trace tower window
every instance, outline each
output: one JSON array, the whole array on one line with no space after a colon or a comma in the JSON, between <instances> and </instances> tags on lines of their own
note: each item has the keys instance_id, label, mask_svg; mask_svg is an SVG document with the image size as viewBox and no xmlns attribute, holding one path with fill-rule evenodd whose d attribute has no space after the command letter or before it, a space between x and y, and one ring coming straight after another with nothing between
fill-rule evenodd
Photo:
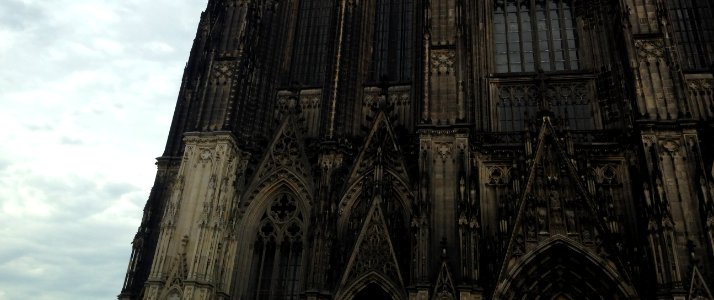
<instances>
[{"instance_id":1,"label":"tower window","mask_svg":"<svg viewBox=\"0 0 714 300\"><path fill-rule=\"evenodd\" d=\"M577 34L571 1L567 0L495 0L494 16L495 66L498 73L548 71L576 70L580 67L577 41Z\"/></svg>"},{"instance_id":2,"label":"tower window","mask_svg":"<svg viewBox=\"0 0 714 300\"><path fill-rule=\"evenodd\" d=\"M710 55L714 50L714 24L711 20L714 18L712 11L712 5L709 0L668 0L667 3L674 37L677 43L681 64L684 69L703 69L708 67L712 63L712 59Z\"/></svg>"},{"instance_id":3,"label":"tower window","mask_svg":"<svg viewBox=\"0 0 714 300\"><path fill-rule=\"evenodd\" d=\"M324 83L328 60L329 56L331 31L334 12L334 0L303 0L300 4L300 10L296 35L296 42L293 54L293 58L292 81L309 86L318 86Z\"/></svg>"},{"instance_id":4,"label":"tower window","mask_svg":"<svg viewBox=\"0 0 714 300\"><path fill-rule=\"evenodd\" d=\"M388 81L395 82L407 82L411 80L412 64L412 46L413 40L412 36L413 8L413 0L379 0L377 7L375 25L373 62L370 76L372 81L377 82L382 80L381 76L386 76Z\"/></svg>"}]
</instances>

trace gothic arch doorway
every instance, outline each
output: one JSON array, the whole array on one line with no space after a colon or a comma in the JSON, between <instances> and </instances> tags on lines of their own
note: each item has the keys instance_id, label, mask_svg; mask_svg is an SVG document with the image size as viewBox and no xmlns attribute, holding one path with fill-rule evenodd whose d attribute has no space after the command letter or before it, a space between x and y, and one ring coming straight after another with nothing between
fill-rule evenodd
<instances>
[{"instance_id":1,"label":"gothic arch doorway","mask_svg":"<svg viewBox=\"0 0 714 300\"><path fill-rule=\"evenodd\" d=\"M361 276L350 284L345 285L336 292L334 300L383 300L404 300L408 298L407 295L402 287L386 277L375 272L371 272L362 276Z\"/></svg>"},{"instance_id":2,"label":"gothic arch doorway","mask_svg":"<svg viewBox=\"0 0 714 300\"><path fill-rule=\"evenodd\" d=\"M494 294L494 299L533 299L537 300L606 299L620 300L637 298L633 288L617 272L611 265L581 247L576 246L567 241L559 240L554 240L520 259L516 266L509 271L505 281L499 283Z\"/></svg>"},{"instance_id":3,"label":"gothic arch doorway","mask_svg":"<svg viewBox=\"0 0 714 300\"><path fill-rule=\"evenodd\" d=\"M382 287L375 283L370 283L357 293L353 299L356 300L394 300Z\"/></svg>"},{"instance_id":4,"label":"gothic arch doorway","mask_svg":"<svg viewBox=\"0 0 714 300\"><path fill-rule=\"evenodd\" d=\"M551 299L554 300L572 300L572 298L566 295L562 294L559 294L555 296Z\"/></svg>"}]
</instances>

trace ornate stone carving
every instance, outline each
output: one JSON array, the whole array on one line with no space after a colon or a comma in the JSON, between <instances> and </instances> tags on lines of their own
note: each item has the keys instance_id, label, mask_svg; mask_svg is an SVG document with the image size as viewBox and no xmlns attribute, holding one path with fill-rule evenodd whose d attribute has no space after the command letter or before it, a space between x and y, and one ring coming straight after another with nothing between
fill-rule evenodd
<instances>
[{"instance_id":1,"label":"ornate stone carving","mask_svg":"<svg viewBox=\"0 0 714 300\"><path fill-rule=\"evenodd\" d=\"M390 103L394 104L396 106L402 106L409 105L410 103L409 91L402 91L400 92L394 93L390 93L389 97Z\"/></svg>"},{"instance_id":2,"label":"ornate stone carving","mask_svg":"<svg viewBox=\"0 0 714 300\"><path fill-rule=\"evenodd\" d=\"M432 73L443 74L454 74L454 67L455 59L456 55L455 50L447 49L449 50L433 50L431 53L431 63L432 61L431 71Z\"/></svg>"},{"instance_id":3,"label":"ornate stone carving","mask_svg":"<svg viewBox=\"0 0 714 300\"><path fill-rule=\"evenodd\" d=\"M232 79L236 71L237 65L236 61L215 61L212 67L212 78L219 83L223 84L227 82L228 80Z\"/></svg>"},{"instance_id":4,"label":"ornate stone carving","mask_svg":"<svg viewBox=\"0 0 714 300\"><path fill-rule=\"evenodd\" d=\"M692 92L699 92L710 93L712 92L712 88L714 85L714 79L709 78L707 79L691 79L687 80L687 88Z\"/></svg>"},{"instance_id":5,"label":"ornate stone carving","mask_svg":"<svg viewBox=\"0 0 714 300\"><path fill-rule=\"evenodd\" d=\"M276 222L283 223L289 220L295 213L297 209L297 206L294 198L286 194L283 194L275 198L269 209L269 212L271 216Z\"/></svg>"},{"instance_id":6,"label":"ornate stone carving","mask_svg":"<svg viewBox=\"0 0 714 300\"><path fill-rule=\"evenodd\" d=\"M637 50L637 54L641 61L654 61L659 60L663 58L665 53L664 46L664 42L661 40L635 40L635 46Z\"/></svg>"},{"instance_id":7,"label":"ornate stone carving","mask_svg":"<svg viewBox=\"0 0 714 300\"><path fill-rule=\"evenodd\" d=\"M350 274L343 282L351 282L364 274L371 272L377 272L391 279L398 279L399 283L402 283L401 276L397 263L395 254L387 227L384 221L385 216L383 214L379 204L380 200L374 199L361 231L351 259L352 264L348 266L347 272Z\"/></svg>"},{"instance_id":8,"label":"ornate stone carving","mask_svg":"<svg viewBox=\"0 0 714 300\"><path fill-rule=\"evenodd\" d=\"M289 102L293 101L296 96L293 92L289 91L279 91L277 97L275 109L275 119L280 121L285 114L289 113L289 109L290 105Z\"/></svg>"},{"instance_id":9,"label":"ornate stone carving","mask_svg":"<svg viewBox=\"0 0 714 300\"><path fill-rule=\"evenodd\" d=\"M304 110L310 110L319 108L321 95L319 94L312 94L308 95L305 95L300 98L300 105L303 111Z\"/></svg>"},{"instance_id":10,"label":"ornate stone carving","mask_svg":"<svg viewBox=\"0 0 714 300\"><path fill-rule=\"evenodd\" d=\"M664 150L668 153L673 154L678 154L679 152L680 147L680 143L679 139L675 138L676 139L668 139L660 140L660 144L663 150Z\"/></svg>"},{"instance_id":11,"label":"ornate stone carving","mask_svg":"<svg viewBox=\"0 0 714 300\"><path fill-rule=\"evenodd\" d=\"M446 263L447 262L443 262L440 269L434 289L434 295L432 299L437 300L452 300L456 299L457 292L450 272Z\"/></svg>"},{"instance_id":12,"label":"ornate stone carving","mask_svg":"<svg viewBox=\"0 0 714 300\"><path fill-rule=\"evenodd\" d=\"M488 167L488 179L487 184L494 185L503 185L509 183L509 175L511 167L504 165L498 166L492 166Z\"/></svg>"},{"instance_id":13,"label":"ornate stone carving","mask_svg":"<svg viewBox=\"0 0 714 300\"><path fill-rule=\"evenodd\" d=\"M200 155L200 159L199 161L203 163L210 161L213 155L211 149L204 148L199 150L201 151Z\"/></svg>"},{"instance_id":14,"label":"ornate stone carving","mask_svg":"<svg viewBox=\"0 0 714 300\"><path fill-rule=\"evenodd\" d=\"M648 147L652 146L656 141L657 140L656 136L652 135L642 135L642 141L645 146Z\"/></svg>"},{"instance_id":15,"label":"ornate stone carving","mask_svg":"<svg viewBox=\"0 0 714 300\"><path fill-rule=\"evenodd\" d=\"M557 125L574 130L591 130L596 128L597 122L594 117L595 99L596 101L595 84L593 80L579 80L567 82L550 82L537 85L531 81L527 82L501 82L492 84L492 88L497 96L493 100L497 113L496 124L501 131L522 131L535 121L538 111L544 109L553 112Z\"/></svg>"},{"instance_id":16,"label":"ornate stone carving","mask_svg":"<svg viewBox=\"0 0 714 300\"><path fill-rule=\"evenodd\" d=\"M434 145L435 143L436 154L440 157L442 161L446 161L446 159L451 157L452 153L452 145L451 143L441 142L435 142Z\"/></svg>"},{"instance_id":17,"label":"ornate stone carving","mask_svg":"<svg viewBox=\"0 0 714 300\"><path fill-rule=\"evenodd\" d=\"M613 185L621 183L620 177L621 177L620 171L618 165L610 163L596 166L593 170L595 174L596 178L596 182L599 184Z\"/></svg>"}]
</instances>

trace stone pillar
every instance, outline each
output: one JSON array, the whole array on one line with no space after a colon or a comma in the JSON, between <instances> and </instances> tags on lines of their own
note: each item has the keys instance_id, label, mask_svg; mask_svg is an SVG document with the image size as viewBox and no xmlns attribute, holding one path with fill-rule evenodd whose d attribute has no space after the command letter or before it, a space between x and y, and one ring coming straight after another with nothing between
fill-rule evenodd
<instances>
[{"instance_id":1,"label":"stone pillar","mask_svg":"<svg viewBox=\"0 0 714 300\"><path fill-rule=\"evenodd\" d=\"M242 167L247 157L237 146L235 138L232 134L225 132L215 133L187 133L184 139L186 146L177 177L171 186L160 228L160 235L154 260L146 287L145 299L161 299L170 294L180 295L182 299L217 299L219 294L229 295L233 271L224 266L232 266L235 257L237 243L231 226L236 195L235 182L242 172Z\"/></svg>"}]
</instances>

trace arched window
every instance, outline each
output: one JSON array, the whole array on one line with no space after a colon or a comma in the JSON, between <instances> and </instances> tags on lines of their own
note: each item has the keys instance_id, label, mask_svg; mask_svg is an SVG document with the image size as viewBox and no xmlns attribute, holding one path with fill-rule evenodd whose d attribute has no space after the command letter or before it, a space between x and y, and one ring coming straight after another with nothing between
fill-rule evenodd
<instances>
[{"instance_id":1,"label":"arched window","mask_svg":"<svg viewBox=\"0 0 714 300\"><path fill-rule=\"evenodd\" d=\"M284 192L274 199L262 219L255 242L253 260L251 281L253 279L251 297L260 300L270 300L277 299L294 300L299 299L302 285L303 235L303 216L298 208L294 197Z\"/></svg>"},{"instance_id":2,"label":"arched window","mask_svg":"<svg viewBox=\"0 0 714 300\"><path fill-rule=\"evenodd\" d=\"M571 1L567 0L495 0L494 15L495 64L497 73L521 72L577 70L580 66L577 42L577 34Z\"/></svg>"}]
</instances>

